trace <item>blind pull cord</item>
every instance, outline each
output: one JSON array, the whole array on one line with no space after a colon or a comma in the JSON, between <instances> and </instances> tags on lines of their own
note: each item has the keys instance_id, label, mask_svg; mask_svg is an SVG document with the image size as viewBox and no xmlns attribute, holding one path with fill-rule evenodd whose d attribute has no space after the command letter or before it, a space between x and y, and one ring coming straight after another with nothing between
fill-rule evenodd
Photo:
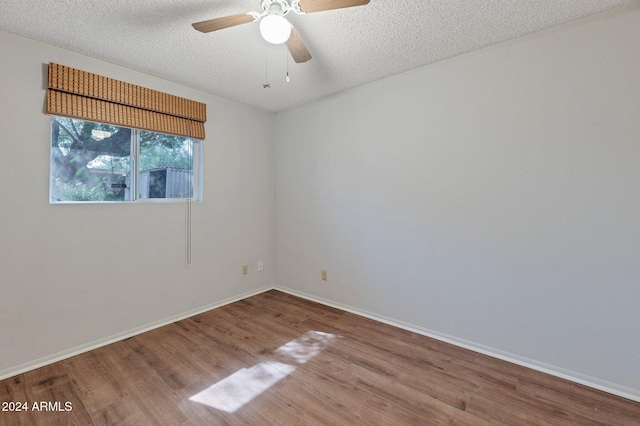
<instances>
[{"instance_id":1,"label":"blind pull cord","mask_svg":"<svg viewBox=\"0 0 640 426\"><path fill-rule=\"evenodd\" d=\"M191 199L187 199L185 206L185 269L188 271L191 263L191 249L192 251L191 242L191 232L192 228L191 219Z\"/></svg>"}]
</instances>

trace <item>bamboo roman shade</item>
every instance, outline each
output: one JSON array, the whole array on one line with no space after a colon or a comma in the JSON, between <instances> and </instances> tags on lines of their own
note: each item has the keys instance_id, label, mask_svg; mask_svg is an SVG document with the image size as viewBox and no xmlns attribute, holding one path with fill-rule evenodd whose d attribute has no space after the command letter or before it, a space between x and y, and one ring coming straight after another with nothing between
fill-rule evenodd
<instances>
[{"instance_id":1,"label":"bamboo roman shade","mask_svg":"<svg viewBox=\"0 0 640 426\"><path fill-rule=\"evenodd\" d=\"M46 108L46 114L63 116L156 132L200 139L205 139L204 124L206 117L206 104L179 97L87 72L54 63L48 63L48 84Z\"/></svg>"}]
</instances>

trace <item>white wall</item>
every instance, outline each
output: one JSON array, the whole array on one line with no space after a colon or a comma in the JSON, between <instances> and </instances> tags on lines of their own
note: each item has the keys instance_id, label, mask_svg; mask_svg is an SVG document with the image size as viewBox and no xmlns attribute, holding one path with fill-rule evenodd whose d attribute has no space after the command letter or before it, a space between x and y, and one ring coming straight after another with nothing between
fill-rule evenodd
<instances>
[{"instance_id":1,"label":"white wall","mask_svg":"<svg viewBox=\"0 0 640 426\"><path fill-rule=\"evenodd\" d=\"M273 114L60 49L5 33L0 31L0 217L0 379L23 369L148 326L273 285ZM184 242L185 204L48 205L49 157L49 117L43 114L45 95L45 63L55 62L206 103L208 115L204 145L204 203L193 205L193 261L189 270L185 270ZM240 275L243 263L251 266L248 276ZM265 261L265 271L257 272L258 260Z\"/></svg>"},{"instance_id":2,"label":"white wall","mask_svg":"<svg viewBox=\"0 0 640 426\"><path fill-rule=\"evenodd\" d=\"M640 119L640 7L633 6L397 76L276 115L259 110L60 49L0 32L0 275L0 379L25 369L272 285L279 286L484 351L561 374L638 399L640 395L639 337L640 263ZM194 205L193 265L184 269L184 205L178 204L48 205L49 118L43 114L45 65L49 60L207 103L209 120L206 125L204 203ZM328 269L329 282L320 281L320 269ZM241 264L250 264L248 276L239 275ZM265 260L265 272L256 272L256 261Z\"/></svg>"},{"instance_id":3,"label":"white wall","mask_svg":"<svg viewBox=\"0 0 640 426\"><path fill-rule=\"evenodd\" d=\"M527 364L640 399L640 75L640 7L636 5L390 78L276 115L276 285ZM328 269L328 282L319 280L322 268Z\"/></svg>"}]
</instances>

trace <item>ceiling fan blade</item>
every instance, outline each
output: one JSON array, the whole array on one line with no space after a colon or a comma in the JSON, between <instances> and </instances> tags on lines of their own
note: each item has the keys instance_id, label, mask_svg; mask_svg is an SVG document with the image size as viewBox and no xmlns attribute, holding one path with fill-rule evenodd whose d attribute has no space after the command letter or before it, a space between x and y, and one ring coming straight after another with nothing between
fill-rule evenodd
<instances>
[{"instance_id":1,"label":"ceiling fan blade","mask_svg":"<svg viewBox=\"0 0 640 426\"><path fill-rule=\"evenodd\" d=\"M302 39L296 29L292 26L291 30L291 34L289 38L286 43L287 47L293 58L296 63L302 63L307 61L311 59L312 57L310 53Z\"/></svg>"},{"instance_id":2,"label":"ceiling fan blade","mask_svg":"<svg viewBox=\"0 0 640 426\"><path fill-rule=\"evenodd\" d=\"M242 24L249 23L254 21L254 17L249 14L238 14L225 17L213 19L205 21L194 23L191 25L197 30L206 33Z\"/></svg>"},{"instance_id":3,"label":"ceiling fan blade","mask_svg":"<svg viewBox=\"0 0 640 426\"><path fill-rule=\"evenodd\" d=\"M299 6L301 11L307 13L311 13L342 8L365 5L369 3L369 0L299 0Z\"/></svg>"}]
</instances>

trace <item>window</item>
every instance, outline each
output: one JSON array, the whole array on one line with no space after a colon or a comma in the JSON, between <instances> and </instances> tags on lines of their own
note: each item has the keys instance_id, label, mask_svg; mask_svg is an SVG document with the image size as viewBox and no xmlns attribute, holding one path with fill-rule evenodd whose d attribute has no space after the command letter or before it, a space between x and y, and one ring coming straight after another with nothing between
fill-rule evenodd
<instances>
[{"instance_id":1,"label":"window","mask_svg":"<svg viewBox=\"0 0 640 426\"><path fill-rule=\"evenodd\" d=\"M147 199L186 199L201 200L202 166L202 142L191 138L138 130L70 118L52 116L51 129L50 203L84 202L126 202Z\"/></svg>"}]
</instances>

